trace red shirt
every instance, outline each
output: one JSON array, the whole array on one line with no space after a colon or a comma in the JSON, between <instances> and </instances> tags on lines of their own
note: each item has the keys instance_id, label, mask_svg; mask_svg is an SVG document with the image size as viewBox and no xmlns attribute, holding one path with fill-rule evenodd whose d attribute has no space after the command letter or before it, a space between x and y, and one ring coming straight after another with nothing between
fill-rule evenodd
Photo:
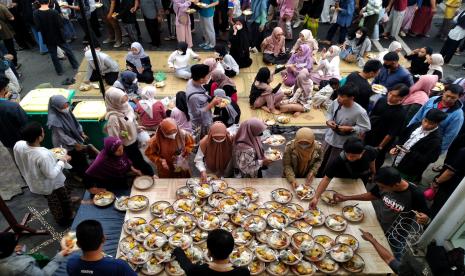
<instances>
[{"instance_id":1,"label":"red shirt","mask_svg":"<svg viewBox=\"0 0 465 276\"><path fill-rule=\"evenodd\" d=\"M408 0L398 0L394 2L394 6L392 7L397 11L401 11L399 12L406 10L408 5Z\"/></svg>"}]
</instances>

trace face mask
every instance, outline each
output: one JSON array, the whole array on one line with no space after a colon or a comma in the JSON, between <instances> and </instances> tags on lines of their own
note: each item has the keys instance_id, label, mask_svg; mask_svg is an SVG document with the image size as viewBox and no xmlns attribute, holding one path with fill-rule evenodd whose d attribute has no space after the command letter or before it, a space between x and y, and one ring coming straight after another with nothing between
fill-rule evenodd
<instances>
[{"instance_id":1,"label":"face mask","mask_svg":"<svg viewBox=\"0 0 465 276\"><path fill-rule=\"evenodd\" d=\"M236 25L236 29L239 31L240 30L242 30L243 26L241 25Z\"/></svg>"},{"instance_id":2,"label":"face mask","mask_svg":"<svg viewBox=\"0 0 465 276\"><path fill-rule=\"evenodd\" d=\"M362 37L362 34L358 34L358 32L355 36L357 37L355 38L359 38L358 39Z\"/></svg>"},{"instance_id":3,"label":"face mask","mask_svg":"<svg viewBox=\"0 0 465 276\"><path fill-rule=\"evenodd\" d=\"M392 66L387 64L383 64L383 67L387 69L391 69L392 67Z\"/></svg>"},{"instance_id":4,"label":"face mask","mask_svg":"<svg viewBox=\"0 0 465 276\"><path fill-rule=\"evenodd\" d=\"M213 141L217 143L221 143L225 141L226 139L226 137L222 138L224 139L218 139L220 140L213 138Z\"/></svg>"},{"instance_id":5,"label":"face mask","mask_svg":"<svg viewBox=\"0 0 465 276\"><path fill-rule=\"evenodd\" d=\"M177 132L169 135L164 135L166 138L174 140L176 137Z\"/></svg>"},{"instance_id":6,"label":"face mask","mask_svg":"<svg viewBox=\"0 0 465 276\"><path fill-rule=\"evenodd\" d=\"M183 55L184 52L180 50L177 50L177 53L181 55Z\"/></svg>"},{"instance_id":7,"label":"face mask","mask_svg":"<svg viewBox=\"0 0 465 276\"><path fill-rule=\"evenodd\" d=\"M310 148L310 145L308 144L299 144L299 147L304 150Z\"/></svg>"}]
</instances>

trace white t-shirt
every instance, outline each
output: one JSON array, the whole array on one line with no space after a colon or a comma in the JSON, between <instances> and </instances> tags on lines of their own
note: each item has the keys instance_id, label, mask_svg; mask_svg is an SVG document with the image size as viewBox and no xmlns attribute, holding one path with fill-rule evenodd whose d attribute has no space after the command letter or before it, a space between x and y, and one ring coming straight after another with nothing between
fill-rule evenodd
<instances>
[{"instance_id":1,"label":"white t-shirt","mask_svg":"<svg viewBox=\"0 0 465 276\"><path fill-rule=\"evenodd\" d=\"M64 182L66 178L62 171L65 164L63 161L57 161L51 152L47 149L43 147L32 147L28 145L26 141L20 140L15 145L13 149L16 163L30 190L33 193L44 195L50 195L54 189L55 190L64 186Z\"/></svg>"},{"instance_id":2,"label":"white t-shirt","mask_svg":"<svg viewBox=\"0 0 465 276\"><path fill-rule=\"evenodd\" d=\"M169 67L177 69L181 68L185 68L189 66L192 59L200 57L198 55L189 48L188 48L185 55L180 54L177 50L172 53L169 57L168 59L168 63Z\"/></svg>"}]
</instances>

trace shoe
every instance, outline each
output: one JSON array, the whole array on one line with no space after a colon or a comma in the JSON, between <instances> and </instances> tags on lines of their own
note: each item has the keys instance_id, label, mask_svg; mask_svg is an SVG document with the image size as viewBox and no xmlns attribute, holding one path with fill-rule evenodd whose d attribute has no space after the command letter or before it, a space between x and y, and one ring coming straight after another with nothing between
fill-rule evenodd
<instances>
[{"instance_id":1,"label":"shoe","mask_svg":"<svg viewBox=\"0 0 465 276\"><path fill-rule=\"evenodd\" d=\"M83 40L82 43L84 45L89 44L89 41L87 40Z\"/></svg>"},{"instance_id":2,"label":"shoe","mask_svg":"<svg viewBox=\"0 0 465 276\"><path fill-rule=\"evenodd\" d=\"M213 50L214 48L214 46L209 45L205 45L207 46L201 47L205 50Z\"/></svg>"},{"instance_id":3,"label":"shoe","mask_svg":"<svg viewBox=\"0 0 465 276\"><path fill-rule=\"evenodd\" d=\"M108 44L116 42L115 41L115 39L108 39L110 38L106 39L103 41L101 42L104 44Z\"/></svg>"},{"instance_id":4,"label":"shoe","mask_svg":"<svg viewBox=\"0 0 465 276\"><path fill-rule=\"evenodd\" d=\"M120 42L116 42L113 46L114 48L118 48L122 46L122 43Z\"/></svg>"},{"instance_id":5,"label":"shoe","mask_svg":"<svg viewBox=\"0 0 465 276\"><path fill-rule=\"evenodd\" d=\"M292 27L295 29L299 27L300 27L300 26L302 22L300 19L297 19Z\"/></svg>"},{"instance_id":6,"label":"shoe","mask_svg":"<svg viewBox=\"0 0 465 276\"><path fill-rule=\"evenodd\" d=\"M406 37L406 33L404 31L400 31L399 35L402 37Z\"/></svg>"},{"instance_id":7,"label":"shoe","mask_svg":"<svg viewBox=\"0 0 465 276\"><path fill-rule=\"evenodd\" d=\"M59 76L61 76L65 73L61 72L57 72L58 77Z\"/></svg>"},{"instance_id":8,"label":"shoe","mask_svg":"<svg viewBox=\"0 0 465 276\"><path fill-rule=\"evenodd\" d=\"M200 48L205 48L203 47L207 46L207 43L202 43L198 45Z\"/></svg>"}]
</instances>

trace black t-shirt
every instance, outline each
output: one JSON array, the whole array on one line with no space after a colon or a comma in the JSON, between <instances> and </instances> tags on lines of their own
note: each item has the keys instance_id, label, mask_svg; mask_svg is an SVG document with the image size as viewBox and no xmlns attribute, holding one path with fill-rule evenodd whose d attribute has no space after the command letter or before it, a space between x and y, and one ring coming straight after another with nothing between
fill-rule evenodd
<instances>
[{"instance_id":1,"label":"black t-shirt","mask_svg":"<svg viewBox=\"0 0 465 276\"><path fill-rule=\"evenodd\" d=\"M418 54L413 54L413 53L409 55L405 55L405 58L410 61L411 61L411 65L410 69L409 69L412 75L425 75L429 69L429 64L424 61L426 61L426 57L419 57Z\"/></svg>"},{"instance_id":2,"label":"black t-shirt","mask_svg":"<svg viewBox=\"0 0 465 276\"><path fill-rule=\"evenodd\" d=\"M372 146L377 147L387 134L393 137L397 137L400 133L405 123L406 111L402 105L389 105L387 102L387 97L383 97L378 100L373 109L370 113L369 118L370 116L371 130L366 134L365 141L366 144Z\"/></svg>"},{"instance_id":3,"label":"black t-shirt","mask_svg":"<svg viewBox=\"0 0 465 276\"><path fill-rule=\"evenodd\" d=\"M180 265L186 273L187 276L228 276L250 276L250 273L247 267L237 267L230 271L226 272L218 272L210 269L208 264L196 265L192 264L192 262L188 259L183 250L179 248L175 248L173 252L176 258Z\"/></svg>"},{"instance_id":4,"label":"black t-shirt","mask_svg":"<svg viewBox=\"0 0 465 276\"><path fill-rule=\"evenodd\" d=\"M346 80L346 84L351 84L358 88L358 93L354 100L366 110L368 109L370 97L372 93L372 89L370 83L364 78L360 76L359 72L352 72L352 73L348 75Z\"/></svg>"},{"instance_id":5,"label":"black t-shirt","mask_svg":"<svg viewBox=\"0 0 465 276\"><path fill-rule=\"evenodd\" d=\"M376 184L369 192L380 199L372 202L375 209L378 219L384 231L387 232L392 224L400 213L408 212L413 210L425 213L428 213L428 208L423 194L414 184L410 183L407 189L400 192L382 192Z\"/></svg>"},{"instance_id":6,"label":"black t-shirt","mask_svg":"<svg viewBox=\"0 0 465 276\"><path fill-rule=\"evenodd\" d=\"M325 176L332 178L336 177L339 178L348 178L355 179L365 177L369 174L370 163L376 159L377 154L377 150L370 146L366 146L365 151L361 159L352 162L346 159L344 151L332 162L328 165L325 172Z\"/></svg>"}]
</instances>

